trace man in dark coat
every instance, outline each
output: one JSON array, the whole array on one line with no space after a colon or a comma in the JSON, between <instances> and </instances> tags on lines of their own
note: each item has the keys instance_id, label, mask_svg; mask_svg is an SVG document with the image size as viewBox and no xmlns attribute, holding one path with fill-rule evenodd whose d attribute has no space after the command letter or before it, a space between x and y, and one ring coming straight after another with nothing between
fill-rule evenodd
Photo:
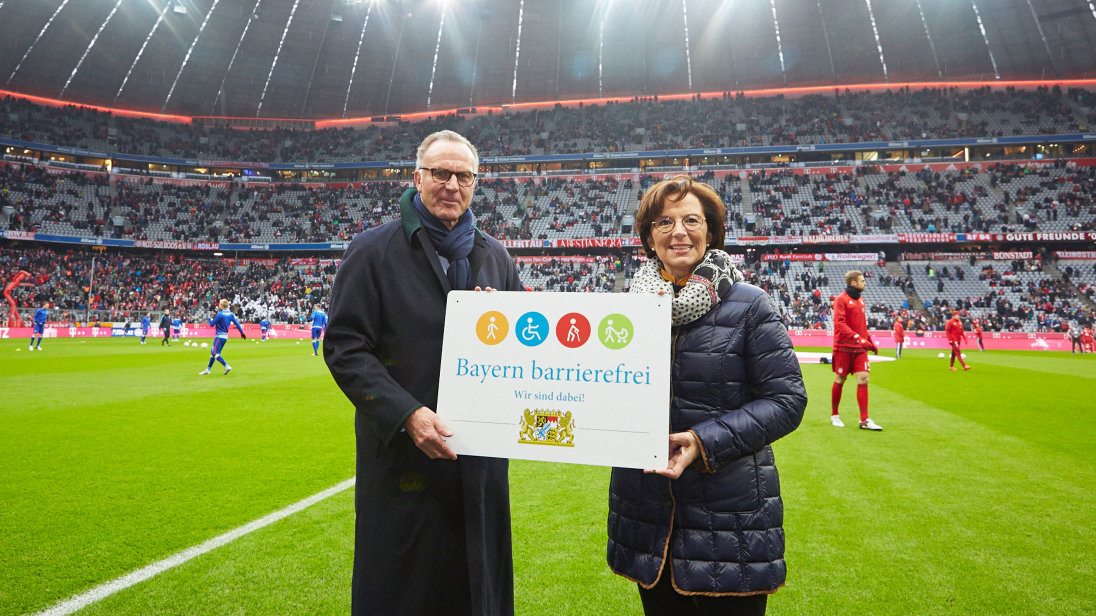
<instances>
[{"instance_id":1,"label":"man in dark coat","mask_svg":"<svg viewBox=\"0 0 1096 616\"><path fill-rule=\"evenodd\" d=\"M158 326L163 337L161 344L162 347L165 344L171 346L169 337L171 330L171 324L170 311L165 308Z\"/></svg>"},{"instance_id":2,"label":"man in dark coat","mask_svg":"<svg viewBox=\"0 0 1096 616\"><path fill-rule=\"evenodd\" d=\"M456 132L442 131L428 136L418 148L414 185L401 196L401 219L364 231L349 245L333 285L324 357L336 382L354 405L357 447L356 531L352 610L353 614L513 614L513 573L508 492L508 460L455 455L444 439L452 434L436 409L447 293L453 289L522 290L514 262L500 242L477 231L470 209L479 162L474 146Z\"/></svg>"}]
</instances>

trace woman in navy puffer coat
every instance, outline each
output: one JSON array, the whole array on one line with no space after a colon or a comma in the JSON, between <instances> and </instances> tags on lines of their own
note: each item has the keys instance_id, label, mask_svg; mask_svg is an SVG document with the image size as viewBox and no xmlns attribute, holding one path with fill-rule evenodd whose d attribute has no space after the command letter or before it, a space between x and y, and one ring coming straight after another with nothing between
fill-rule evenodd
<instances>
[{"instance_id":1,"label":"woman in navy puffer coat","mask_svg":"<svg viewBox=\"0 0 1096 616\"><path fill-rule=\"evenodd\" d=\"M611 479L607 561L614 572L638 583L645 614L764 614L767 596L785 583L783 508L771 443L798 427L807 402L801 372L788 335L768 294L746 283L722 250L724 207L716 192L706 185L681 176L654 185L644 196L635 223L649 260L636 275L631 292L673 293L673 313L670 416L670 458L667 468L654 471L614 468Z\"/></svg>"}]
</instances>

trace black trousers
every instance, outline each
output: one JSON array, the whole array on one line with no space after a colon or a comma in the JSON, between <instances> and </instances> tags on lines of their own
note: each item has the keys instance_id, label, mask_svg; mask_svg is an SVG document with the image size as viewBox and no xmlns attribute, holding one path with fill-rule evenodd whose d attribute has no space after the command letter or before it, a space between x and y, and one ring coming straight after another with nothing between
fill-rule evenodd
<instances>
[{"instance_id":1,"label":"black trousers","mask_svg":"<svg viewBox=\"0 0 1096 616\"><path fill-rule=\"evenodd\" d=\"M638 588L645 616L763 616L766 611L768 594L741 596L722 596L716 597L700 595L681 595L672 587L669 571L664 571L659 582L651 589Z\"/></svg>"},{"instance_id":2,"label":"black trousers","mask_svg":"<svg viewBox=\"0 0 1096 616\"><path fill-rule=\"evenodd\" d=\"M1076 352L1079 350L1083 355L1084 351L1084 348L1081 342L1080 337L1071 337L1072 348L1070 352Z\"/></svg>"}]
</instances>

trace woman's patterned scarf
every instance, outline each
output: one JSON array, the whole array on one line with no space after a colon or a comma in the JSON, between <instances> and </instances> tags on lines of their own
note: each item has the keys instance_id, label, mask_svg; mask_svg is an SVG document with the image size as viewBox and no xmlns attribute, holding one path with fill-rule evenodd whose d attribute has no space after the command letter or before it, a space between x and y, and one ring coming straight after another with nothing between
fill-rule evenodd
<instances>
[{"instance_id":1,"label":"woman's patterned scarf","mask_svg":"<svg viewBox=\"0 0 1096 616\"><path fill-rule=\"evenodd\" d=\"M674 294L674 285L662 276L662 262L656 257L651 258L638 271L632 283L631 292L638 293L656 293L661 290L672 296L672 321L674 326L684 325L699 318L716 306L732 285L743 280L743 275L731 262L729 254L722 250L712 249L707 252L704 258L694 270L681 290Z\"/></svg>"}]
</instances>

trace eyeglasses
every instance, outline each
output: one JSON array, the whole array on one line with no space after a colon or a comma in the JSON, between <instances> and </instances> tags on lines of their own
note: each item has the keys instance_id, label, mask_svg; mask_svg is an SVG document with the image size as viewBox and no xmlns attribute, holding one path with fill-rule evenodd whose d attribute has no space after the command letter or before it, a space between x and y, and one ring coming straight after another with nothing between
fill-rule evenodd
<instances>
[{"instance_id":1,"label":"eyeglasses","mask_svg":"<svg viewBox=\"0 0 1096 616\"><path fill-rule=\"evenodd\" d=\"M675 219L667 216L658 219L652 222L652 228L662 233L671 233L676 227L679 219ZM707 222L703 217L695 215L688 215L679 220L687 231L697 231Z\"/></svg>"},{"instance_id":2,"label":"eyeglasses","mask_svg":"<svg viewBox=\"0 0 1096 616\"><path fill-rule=\"evenodd\" d=\"M420 168L419 170L429 171L433 180L442 184L447 183L452 176L456 176L458 185L464 187L468 187L472 186L478 174L464 171L456 172L443 168Z\"/></svg>"}]
</instances>

